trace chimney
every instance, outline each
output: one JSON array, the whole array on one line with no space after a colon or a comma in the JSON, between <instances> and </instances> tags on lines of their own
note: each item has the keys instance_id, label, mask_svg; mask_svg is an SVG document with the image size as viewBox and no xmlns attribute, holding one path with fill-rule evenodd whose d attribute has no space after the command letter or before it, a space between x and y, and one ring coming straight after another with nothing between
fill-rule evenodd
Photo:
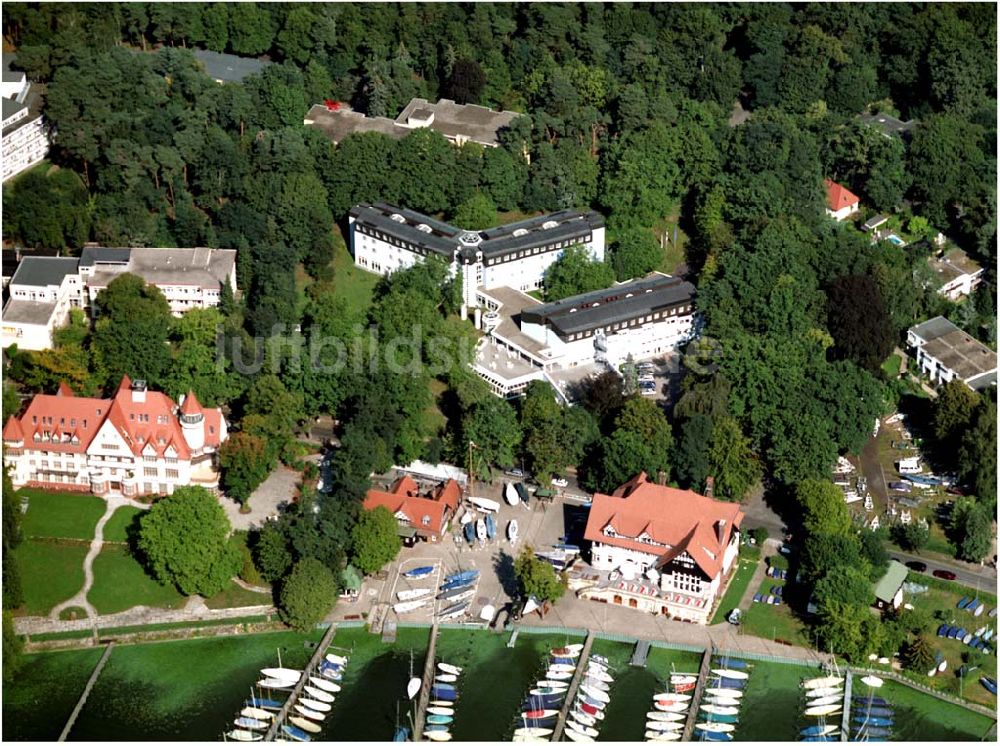
<instances>
[{"instance_id":1,"label":"chimney","mask_svg":"<svg viewBox=\"0 0 1000 746\"><path fill-rule=\"evenodd\" d=\"M667 482L667 473L663 470L657 470L656 483L661 486L666 486Z\"/></svg>"},{"instance_id":2,"label":"chimney","mask_svg":"<svg viewBox=\"0 0 1000 746\"><path fill-rule=\"evenodd\" d=\"M140 379L133 382L131 387L132 397L132 402L137 403L145 403L146 399L146 381Z\"/></svg>"},{"instance_id":3,"label":"chimney","mask_svg":"<svg viewBox=\"0 0 1000 746\"><path fill-rule=\"evenodd\" d=\"M717 532L717 536L720 546L723 545L724 541L726 523L726 519L721 519L716 523Z\"/></svg>"},{"instance_id":4,"label":"chimney","mask_svg":"<svg viewBox=\"0 0 1000 746\"><path fill-rule=\"evenodd\" d=\"M476 329L482 329L482 311L480 307L476 307L474 310L474 325Z\"/></svg>"},{"instance_id":5,"label":"chimney","mask_svg":"<svg viewBox=\"0 0 1000 746\"><path fill-rule=\"evenodd\" d=\"M714 476L711 475L706 477L705 483L704 496L709 497L713 497L714 489Z\"/></svg>"}]
</instances>

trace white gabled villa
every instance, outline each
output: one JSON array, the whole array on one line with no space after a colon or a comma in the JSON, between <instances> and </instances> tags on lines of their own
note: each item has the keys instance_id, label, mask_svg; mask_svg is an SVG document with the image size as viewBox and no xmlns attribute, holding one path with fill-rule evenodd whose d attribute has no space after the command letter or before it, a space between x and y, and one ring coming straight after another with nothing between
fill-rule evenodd
<instances>
[{"instance_id":1,"label":"white gabled villa","mask_svg":"<svg viewBox=\"0 0 1000 746\"><path fill-rule=\"evenodd\" d=\"M740 526L744 516L739 505L656 483L641 473L609 495L595 493L584 538L591 543L591 565L603 574L601 582L578 591L579 597L620 605L685 621L707 624L725 580L735 568L740 539Z\"/></svg>"}]
</instances>

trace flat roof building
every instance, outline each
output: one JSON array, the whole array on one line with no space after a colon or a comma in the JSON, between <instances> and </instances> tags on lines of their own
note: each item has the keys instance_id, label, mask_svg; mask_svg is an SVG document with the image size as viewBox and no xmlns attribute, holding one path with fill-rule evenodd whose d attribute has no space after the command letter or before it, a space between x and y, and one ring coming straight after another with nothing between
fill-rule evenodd
<instances>
[{"instance_id":1,"label":"flat roof building","mask_svg":"<svg viewBox=\"0 0 1000 746\"><path fill-rule=\"evenodd\" d=\"M332 105L318 104L311 107L304 121L305 125L318 128L336 144L349 135L359 132L375 131L397 139L404 137L413 129L424 127L434 130L456 145L472 142L488 147L497 147L499 143L499 133L521 114L517 112L495 110L472 104L460 105L449 99L441 99L435 104L421 98L413 98L395 120L384 117L369 117L343 104Z\"/></svg>"},{"instance_id":2,"label":"flat roof building","mask_svg":"<svg viewBox=\"0 0 1000 746\"><path fill-rule=\"evenodd\" d=\"M977 391L996 385L997 373L997 356L995 352L943 317L936 317L908 329L907 339L909 346L915 350L918 366L934 383L943 384L953 380L961 380L971 389Z\"/></svg>"},{"instance_id":3,"label":"flat roof building","mask_svg":"<svg viewBox=\"0 0 1000 746\"><path fill-rule=\"evenodd\" d=\"M884 113L868 113L860 115L860 119L862 123L877 129L885 136L890 138L896 136L906 139L908 139L911 131L918 122L911 120L904 122L894 116Z\"/></svg>"},{"instance_id":4,"label":"flat roof building","mask_svg":"<svg viewBox=\"0 0 1000 746\"><path fill-rule=\"evenodd\" d=\"M197 49L193 51L194 57L201 63L207 75L218 83L241 83L246 77L260 72L272 63L268 61L205 50Z\"/></svg>"},{"instance_id":5,"label":"flat roof building","mask_svg":"<svg viewBox=\"0 0 1000 746\"><path fill-rule=\"evenodd\" d=\"M985 270L961 249L954 247L941 254L928 258L928 264L942 283L937 292L953 301L957 301L966 296L971 295L981 282Z\"/></svg>"}]
</instances>

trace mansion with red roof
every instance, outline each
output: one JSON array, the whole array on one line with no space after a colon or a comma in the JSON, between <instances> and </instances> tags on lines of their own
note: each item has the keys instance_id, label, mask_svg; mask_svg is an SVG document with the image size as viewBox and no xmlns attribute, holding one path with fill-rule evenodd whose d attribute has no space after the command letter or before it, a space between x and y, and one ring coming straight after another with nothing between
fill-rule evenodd
<instances>
[{"instance_id":1,"label":"mansion with red roof","mask_svg":"<svg viewBox=\"0 0 1000 746\"><path fill-rule=\"evenodd\" d=\"M610 575L608 580L580 590L580 597L621 605L696 623L707 623L724 581L735 567L743 515L739 505L655 483L643 472L620 487L612 495L594 494L584 538L591 543L591 562L594 568Z\"/></svg>"},{"instance_id":2,"label":"mansion with red roof","mask_svg":"<svg viewBox=\"0 0 1000 746\"><path fill-rule=\"evenodd\" d=\"M4 461L15 487L28 486L67 491L90 492L99 495L115 493L128 497L172 493L177 486L200 485L216 493L220 483L214 455L227 436L227 423L219 408L203 408L192 391L182 399L180 407L164 393L148 391L144 381L132 381L125 375L112 399L77 397L64 382L55 395L37 394L21 417L10 417L3 428Z\"/></svg>"},{"instance_id":3,"label":"mansion with red roof","mask_svg":"<svg viewBox=\"0 0 1000 746\"><path fill-rule=\"evenodd\" d=\"M445 535L461 501L462 488L453 478L422 494L417 484L410 476L401 476L388 492L374 489L369 490L363 505L365 510L373 510L381 505L391 512L399 523L399 534L405 539L412 540L418 537L427 541L436 542Z\"/></svg>"}]
</instances>

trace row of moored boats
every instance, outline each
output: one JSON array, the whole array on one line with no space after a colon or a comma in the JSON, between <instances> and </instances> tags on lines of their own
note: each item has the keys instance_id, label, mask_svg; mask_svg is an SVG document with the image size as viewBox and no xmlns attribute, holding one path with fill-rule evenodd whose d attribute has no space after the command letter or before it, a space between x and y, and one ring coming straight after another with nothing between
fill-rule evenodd
<instances>
[{"instance_id":1,"label":"row of moored boats","mask_svg":"<svg viewBox=\"0 0 1000 746\"><path fill-rule=\"evenodd\" d=\"M610 693L614 680L609 668L609 662L605 657L598 655L591 655L588 659L586 667L571 708L568 713L563 735L571 741L580 742L593 742L599 734L599 730L604 717L604 710L610 702ZM561 650L572 650L573 645Z\"/></svg>"},{"instance_id":2,"label":"row of moored boats","mask_svg":"<svg viewBox=\"0 0 1000 746\"><path fill-rule=\"evenodd\" d=\"M458 680L462 672L462 668L443 662L439 662L431 688L430 700L426 712L423 735L427 740L436 741L452 741L451 729L454 719L456 703L458 699Z\"/></svg>"},{"instance_id":3,"label":"row of moored boats","mask_svg":"<svg viewBox=\"0 0 1000 746\"><path fill-rule=\"evenodd\" d=\"M804 680L801 684L804 700L803 714L808 724L802 728L799 735L801 741L831 741L840 740L841 736L839 725L835 723L828 724L826 719L839 720L842 713L845 695L844 688L844 677L839 675L830 675Z\"/></svg>"},{"instance_id":4,"label":"row of moored boats","mask_svg":"<svg viewBox=\"0 0 1000 746\"><path fill-rule=\"evenodd\" d=\"M750 671L749 664L745 661L727 656L713 661L714 667L710 671L699 707L698 721L695 725L695 733L698 739L704 741L732 741L738 725L745 689L749 681Z\"/></svg>"},{"instance_id":5,"label":"row of moored boats","mask_svg":"<svg viewBox=\"0 0 1000 746\"><path fill-rule=\"evenodd\" d=\"M286 704L288 696L295 696L288 711L287 722L282 723L279 729L279 736L274 740L307 742L321 732L323 723L331 711L337 695L341 690L341 682L349 658L344 655L327 653L316 671L308 676L297 696L293 691L303 677L303 671L283 667L265 668L261 670L263 678L257 682L260 689L267 691L268 697L256 697L251 691L251 699L246 701L234 723L236 727L224 735L228 740L245 741L261 741L272 725L277 714Z\"/></svg>"}]
</instances>

